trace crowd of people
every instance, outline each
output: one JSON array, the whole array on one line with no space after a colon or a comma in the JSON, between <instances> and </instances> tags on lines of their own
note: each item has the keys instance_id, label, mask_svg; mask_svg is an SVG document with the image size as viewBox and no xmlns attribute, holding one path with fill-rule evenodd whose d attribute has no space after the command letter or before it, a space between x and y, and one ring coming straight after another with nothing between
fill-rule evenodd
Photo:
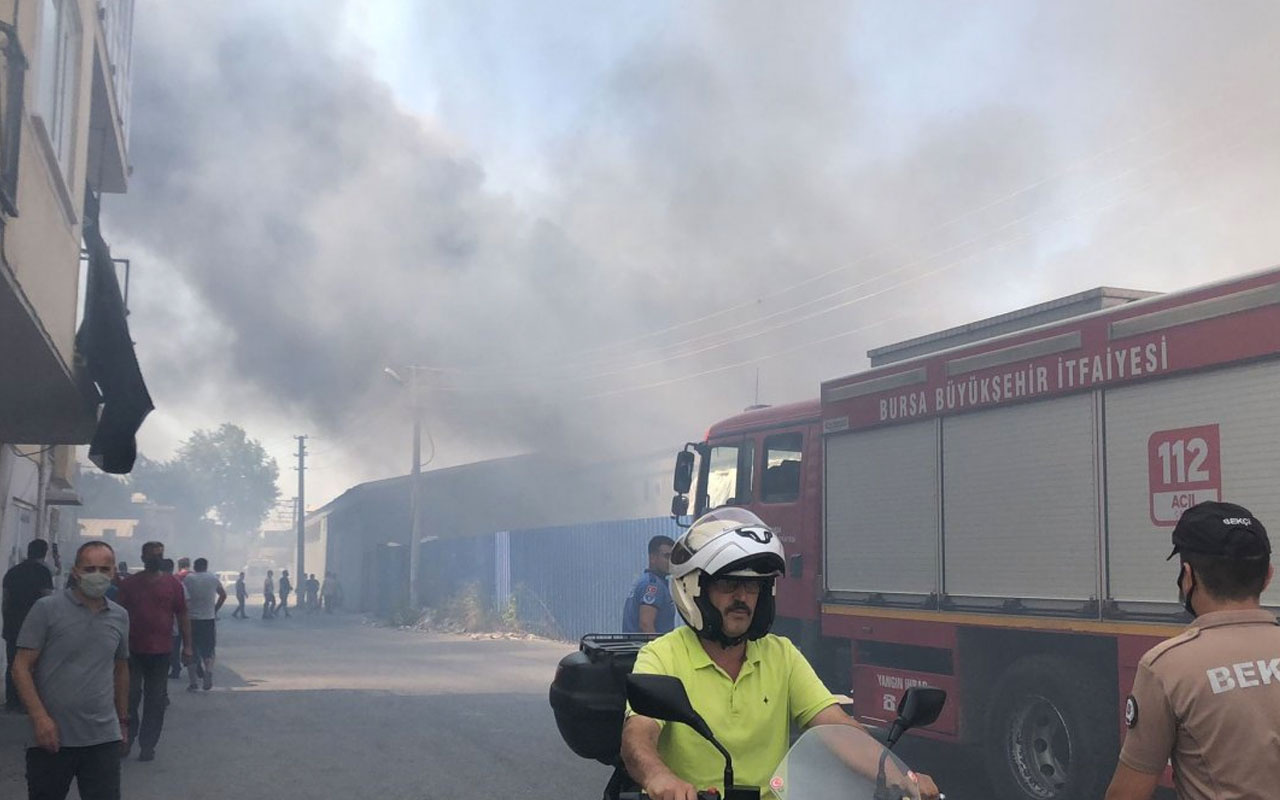
<instances>
[{"instance_id":1,"label":"crowd of people","mask_svg":"<svg viewBox=\"0 0 1280 800\"><path fill-rule=\"evenodd\" d=\"M323 584L319 581L314 573L307 575L296 592L286 569L281 571L279 582L275 579L273 570L267 571L262 590L264 600L261 619L275 619L281 612L286 617L291 617L289 599L291 594L297 594L293 609L313 613L323 611L331 614L342 606L342 588L336 573L326 572ZM248 618L243 609L247 593L244 583L244 572L240 574L235 586L239 607L233 616L241 619ZM280 598L277 602L277 589Z\"/></svg>"},{"instance_id":2,"label":"crowd of people","mask_svg":"<svg viewBox=\"0 0 1280 800\"><path fill-rule=\"evenodd\" d=\"M3 636L6 646L5 711L29 715L33 733L25 757L30 797L65 798L74 779L84 800L118 799L120 795L120 763L138 744L138 761L154 761L169 703L169 680L186 676L188 693L208 692L214 685L218 614L229 595L206 558L167 559L163 542L146 542L141 550L143 569L132 574L107 541L92 541L79 546L63 592L55 590L53 571L45 564L49 543L36 539L28 545L26 559L7 571L3 579ZM331 613L341 605L342 591L336 575L326 572L323 584L310 574L299 586L295 608ZM263 619L273 619L281 609L289 617L289 598L294 592L286 570L281 570L278 605L271 571L264 586ZM234 587L235 619L247 619L245 573L240 571Z\"/></svg>"}]
</instances>

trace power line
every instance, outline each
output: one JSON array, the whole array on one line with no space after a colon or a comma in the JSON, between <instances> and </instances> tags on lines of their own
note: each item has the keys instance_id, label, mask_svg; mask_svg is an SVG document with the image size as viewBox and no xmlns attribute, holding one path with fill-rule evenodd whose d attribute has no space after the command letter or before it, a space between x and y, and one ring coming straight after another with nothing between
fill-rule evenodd
<instances>
[{"instance_id":1,"label":"power line","mask_svg":"<svg viewBox=\"0 0 1280 800\"><path fill-rule=\"evenodd\" d=\"M19 450L17 445L10 445L10 448L15 455L28 460L35 461L37 456L42 455L55 449L59 445L50 445L28 453Z\"/></svg>"},{"instance_id":2,"label":"power line","mask_svg":"<svg viewBox=\"0 0 1280 800\"><path fill-rule=\"evenodd\" d=\"M1048 209L1039 209L1012 220L991 231L890 269L856 283L784 309L740 323L726 330L705 334L666 346L661 349L698 343L737 330L748 329L766 321L821 304L826 301L870 285L881 279L901 273L939 257L979 243L1047 213ZM1142 170L1207 141L1216 132L1212 132L1182 145L1175 147L1093 185L1078 193L1071 201L1076 201ZM654 365L673 359L699 354L715 348L743 341L788 325L766 327L762 332L748 334L684 353L679 353L620 368L603 374L610 375ZM1104 210L1113 206L1119 199L1139 193L1152 183L1150 178L1146 183L1128 191L1093 211ZM802 322L848 305L841 303L814 314L806 314L793 322ZM1081 212L1057 219L1057 223L1071 221L1081 218ZM844 271L850 267L842 267L830 272Z\"/></svg>"},{"instance_id":3,"label":"power line","mask_svg":"<svg viewBox=\"0 0 1280 800\"><path fill-rule=\"evenodd\" d=\"M752 307L849 270L902 247L901 241L880 248L853 261L775 290L763 296L683 322L633 337L579 351L578 356L600 353L653 338ZM1073 173L1083 166L1129 147L1178 121L1176 117L1152 126L1118 143L1076 160L1057 172L1021 187L950 219L911 240L919 241ZM913 264L909 263L821 296L749 321L657 347L659 351L681 347L755 325L820 303L826 299L858 289L884 277L900 272ZM1222 122L1209 134L1168 149L1161 154L1097 182L1077 195L1081 197L1199 144L1222 129L1238 126L1258 117L1259 111L1237 122ZM1040 209L1006 223L996 229L943 249L913 263L917 264L940 255L965 247L993 234L1045 213L1048 209ZM453 367L436 366L422 368L442 374L462 374L505 369L502 367ZM562 357L551 367L560 369L590 366L609 360L604 358L567 362ZM663 358L625 369L641 368L669 359ZM546 371L543 367L527 366L528 370ZM1183 116L1198 116L1203 111L1198 110ZM739 340L731 340L722 344L732 344ZM669 358L684 357L676 353Z\"/></svg>"},{"instance_id":4,"label":"power line","mask_svg":"<svg viewBox=\"0 0 1280 800\"><path fill-rule=\"evenodd\" d=\"M1153 177L1108 199L1100 205L1062 217L1050 219L1045 225L995 242L956 260L944 262L942 266L876 291L833 304L807 314L742 335L685 352L587 375L573 375L553 381L566 384L587 382L659 365L733 345L802 323L881 295L888 291L914 282L921 276L933 275L967 262L979 256L1054 227L1112 207L1127 198L1145 191L1156 181ZM743 328L799 310L817 305L933 260L939 256L981 243L1046 213L1043 209L1024 215L988 232L924 257L905 263L852 285L735 327ZM1212 137L1217 131L1212 131L1187 143L1174 147L1089 187L1073 199L1078 200L1144 169L1200 144ZM492 388L492 383L479 386L436 387L435 391L447 393L481 391ZM520 377L518 373L499 382L498 387ZM718 334L710 334L687 341L692 342Z\"/></svg>"},{"instance_id":5,"label":"power line","mask_svg":"<svg viewBox=\"0 0 1280 800\"><path fill-rule=\"evenodd\" d=\"M657 359L633 366L582 376L574 376L553 382L564 384L588 382L705 353L772 333L878 297L902 287L955 268L986 254L1003 248L1041 232L1054 225L1074 221L1088 213L1109 208L1126 197L1145 189L1148 183L1120 194L1100 206L1055 220L1051 224L997 241L965 256L944 262L940 266L908 277L880 289L850 298L794 319L784 321L736 338L663 359ZM862 282L850 288L861 288L889 276L929 262L935 256L928 256L899 266L888 272ZM446 393L484 391L496 388L493 384L476 387L439 387L434 390ZM969 241L962 246L973 244L992 235L988 234ZM829 299L844 293L847 289L821 299ZM753 363L747 360L730 366ZM516 385L506 382L496 386ZM1025 216L1014 223L1026 221ZM545 385L553 381L541 381Z\"/></svg>"},{"instance_id":6,"label":"power line","mask_svg":"<svg viewBox=\"0 0 1280 800\"><path fill-rule=\"evenodd\" d=\"M643 384L609 389L591 394L579 395L578 399L595 399L617 396L671 385L759 363L862 332L887 323L902 316L897 315L850 330L790 346L771 353L695 372ZM958 260L946 263L934 269L919 273L895 284L856 299L861 300L871 299L906 285L951 269L991 250L1006 247L1043 231L1043 229L1028 231ZM1150 187L1155 180L1149 180L1140 187L1118 195L1096 210L1102 210L1114 205L1130 195ZM1210 204L1206 199L1178 210L1175 214L1179 216L1204 207ZM1133 227L1128 230L1130 239L1138 232L1154 228L1159 222L1153 221L1145 225ZM1218 148L1222 155L1247 144L1247 140L1239 139L1229 146ZM1069 221L1085 214L1081 212L1060 221ZM841 305L850 305L857 300L847 302Z\"/></svg>"},{"instance_id":7,"label":"power line","mask_svg":"<svg viewBox=\"0 0 1280 800\"><path fill-rule=\"evenodd\" d=\"M899 314L853 329L833 335L791 346L769 354L689 374L637 386L633 386L586 395L581 399L598 399L671 385L706 376L760 363L798 351L867 331L893 321L903 316Z\"/></svg>"}]
</instances>

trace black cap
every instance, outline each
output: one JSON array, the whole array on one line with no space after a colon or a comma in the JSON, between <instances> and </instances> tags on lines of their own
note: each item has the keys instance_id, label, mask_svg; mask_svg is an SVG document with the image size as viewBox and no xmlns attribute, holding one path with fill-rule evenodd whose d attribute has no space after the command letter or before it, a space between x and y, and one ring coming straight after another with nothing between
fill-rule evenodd
<instances>
[{"instance_id":1,"label":"black cap","mask_svg":"<svg viewBox=\"0 0 1280 800\"><path fill-rule=\"evenodd\" d=\"M1168 559L1179 553L1192 553L1231 559L1249 559L1270 556L1271 549L1266 529L1245 507L1230 503L1210 501L1200 503L1186 510L1177 523L1172 534L1173 549Z\"/></svg>"}]
</instances>

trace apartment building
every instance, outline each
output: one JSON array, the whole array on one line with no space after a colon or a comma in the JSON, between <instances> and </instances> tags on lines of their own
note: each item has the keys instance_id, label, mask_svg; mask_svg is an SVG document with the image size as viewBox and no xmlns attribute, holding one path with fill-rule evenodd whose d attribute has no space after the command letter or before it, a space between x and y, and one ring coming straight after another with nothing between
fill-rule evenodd
<instances>
[{"instance_id":1,"label":"apartment building","mask_svg":"<svg viewBox=\"0 0 1280 800\"><path fill-rule=\"evenodd\" d=\"M0 4L0 568L20 557L30 538L75 541L77 531L60 531L59 505L78 503L73 487L73 445L90 444L90 459L107 472L128 473L136 455L135 432L152 406L129 337L120 276L127 274L128 262L113 257L97 223L103 196L127 191L133 0L16 0Z\"/></svg>"}]
</instances>

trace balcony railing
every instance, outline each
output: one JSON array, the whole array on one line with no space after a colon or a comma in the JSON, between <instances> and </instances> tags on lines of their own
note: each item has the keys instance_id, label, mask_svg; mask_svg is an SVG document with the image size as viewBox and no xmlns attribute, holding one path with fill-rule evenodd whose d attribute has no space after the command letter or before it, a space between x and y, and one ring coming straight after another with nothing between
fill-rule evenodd
<instances>
[{"instance_id":1,"label":"balcony railing","mask_svg":"<svg viewBox=\"0 0 1280 800\"><path fill-rule=\"evenodd\" d=\"M132 39L134 16L134 0L99 0L99 12L103 28L107 59L111 73L111 78L118 107L121 128L127 147L130 121L131 93Z\"/></svg>"},{"instance_id":2,"label":"balcony railing","mask_svg":"<svg viewBox=\"0 0 1280 800\"><path fill-rule=\"evenodd\" d=\"M0 21L0 55L4 62L0 69L0 209L6 217L18 216L17 198L18 174L23 113L23 92L28 63L15 28L9 23Z\"/></svg>"}]
</instances>

